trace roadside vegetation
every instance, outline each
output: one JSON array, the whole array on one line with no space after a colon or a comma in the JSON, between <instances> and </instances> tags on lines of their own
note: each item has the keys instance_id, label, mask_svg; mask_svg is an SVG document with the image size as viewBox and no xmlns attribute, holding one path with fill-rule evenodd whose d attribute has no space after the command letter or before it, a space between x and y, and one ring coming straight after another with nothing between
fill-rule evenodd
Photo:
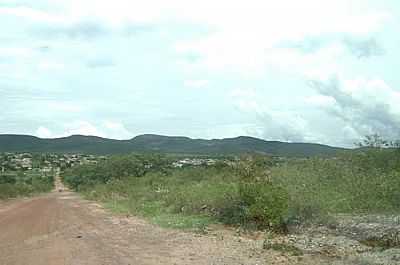
<instances>
[{"instance_id":1,"label":"roadside vegetation","mask_svg":"<svg viewBox=\"0 0 400 265\"><path fill-rule=\"evenodd\" d=\"M100 201L116 211L131 214L136 214L146 217L159 224L171 227L204 229L208 224L217 222L252 229L267 229L285 233L288 224L301 224L309 222L326 222L330 215L341 213L391 213L400 211L400 194L397 190L400 186L400 149L369 145L364 141L362 148L349 152L341 153L331 158L287 159L256 155L250 155L229 161L219 162L212 166L173 168L171 159L163 156L155 155L138 155L116 156L96 165L79 166L66 170L63 174L63 180L70 187L85 194L87 198Z\"/></svg>"},{"instance_id":2,"label":"roadside vegetation","mask_svg":"<svg viewBox=\"0 0 400 265\"><path fill-rule=\"evenodd\" d=\"M285 187L286 191L290 194L289 211L287 218L288 223L300 223L312 221L324 222L330 215L339 213L358 214L397 213L400 209L400 194L398 190L400 186L400 152L393 149L366 149L338 155L334 158L328 159L314 158L303 160L289 160L277 167L272 168L273 182Z\"/></svg>"},{"instance_id":3,"label":"roadside vegetation","mask_svg":"<svg viewBox=\"0 0 400 265\"><path fill-rule=\"evenodd\" d=\"M54 179L53 174L46 175L39 172L35 172L31 171L30 172L18 171L9 171L0 173L0 200L6 199L26 196L30 196L36 194L50 191L53 187L54 183Z\"/></svg>"},{"instance_id":4,"label":"roadside vegetation","mask_svg":"<svg viewBox=\"0 0 400 265\"><path fill-rule=\"evenodd\" d=\"M116 210L144 216L150 218L156 223L167 226L186 228L202 228L212 221L257 228L268 228L281 229L282 217L286 215L288 198L286 191L281 187L270 182L267 173L267 168L274 163L272 159L266 157L248 158L228 164L222 163L207 167L171 168L171 161L161 156L149 156L132 155L113 157L101 164L73 168L64 172L63 177L65 183L75 190L83 192L88 198L102 201Z\"/></svg>"}]
</instances>

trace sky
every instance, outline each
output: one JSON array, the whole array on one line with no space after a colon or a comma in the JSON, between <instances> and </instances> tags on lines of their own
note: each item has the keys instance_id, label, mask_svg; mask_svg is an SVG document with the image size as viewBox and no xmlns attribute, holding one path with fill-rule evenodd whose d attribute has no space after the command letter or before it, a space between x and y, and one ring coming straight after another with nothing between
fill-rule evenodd
<instances>
[{"instance_id":1,"label":"sky","mask_svg":"<svg viewBox=\"0 0 400 265\"><path fill-rule=\"evenodd\" d=\"M367 134L377 133L388 139L400 138L400 31L400 2L395 0L338 0L332 1L310 0L239 0L235 1L151 0L142 1L132 0L0 0L0 134L28 134L46 138L62 137L74 134L93 135L117 139L129 139L137 135L148 133L210 139L247 135L269 140L296 142L310 142L349 147Z\"/></svg>"}]
</instances>

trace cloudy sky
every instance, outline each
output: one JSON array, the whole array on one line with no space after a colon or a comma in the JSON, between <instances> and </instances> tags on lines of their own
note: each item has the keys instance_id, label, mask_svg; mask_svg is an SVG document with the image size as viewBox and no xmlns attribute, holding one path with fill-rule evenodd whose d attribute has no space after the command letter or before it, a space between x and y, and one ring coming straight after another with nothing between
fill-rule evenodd
<instances>
[{"instance_id":1,"label":"cloudy sky","mask_svg":"<svg viewBox=\"0 0 400 265\"><path fill-rule=\"evenodd\" d=\"M0 133L30 134L42 137L57 137L74 134L95 135L119 139L127 139L142 133L153 133L169 135L183 135L198 138L219 138L246 135L272 140L299 142L315 142L340 146L349 146L363 135L377 132L389 138L398 137L400 130L400 3L396 0L300 0L193 1L189 0L113 0L0 0Z\"/></svg>"}]
</instances>

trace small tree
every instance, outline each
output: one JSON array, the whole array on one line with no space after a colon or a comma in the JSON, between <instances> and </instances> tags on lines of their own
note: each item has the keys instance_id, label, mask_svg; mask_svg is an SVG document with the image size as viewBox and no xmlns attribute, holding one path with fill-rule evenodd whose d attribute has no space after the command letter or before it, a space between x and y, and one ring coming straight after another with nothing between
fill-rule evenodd
<instances>
[{"instance_id":1,"label":"small tree","mask_svg":"<svg viewBox=\"0 0 400 265\"><path fill-rule=\"evenodd\" d=\"M358 146L361 147L377 148L381 148L390 147L391 143L388 141L382 138L379 134L376 133L371 135L366 135L362 141L355 144Z\"/></svg>"}]
</instances>

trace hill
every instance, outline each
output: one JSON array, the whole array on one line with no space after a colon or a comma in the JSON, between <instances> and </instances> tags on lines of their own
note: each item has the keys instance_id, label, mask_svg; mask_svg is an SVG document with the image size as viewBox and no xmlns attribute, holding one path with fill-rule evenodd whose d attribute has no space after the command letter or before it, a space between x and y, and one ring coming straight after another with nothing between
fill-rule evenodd
<instances>
[{"instance_id":1,"label":"hill","mask_svg":"<svg viewBox=\"0 0 400 265\"><path fill-rule=\"evenodd\" d=\"M206 140L202 139L192 139L187 137L165 136L149 134L141 135L129 140L117 140L91 136L75 135L62 138L46 139L25 135L9 135L5 134L0 136L0 152L43 152L66 153L107 154L117 154L135 152L151 152L185 154L235 154L253 152L261 153L279 156L291 156L300 157L320 155L329 156L345 149L325 145L309 143L290 143L275 141L267 141L256 138L243 136L232 138Z\"/></svg>"}]
</instances>

